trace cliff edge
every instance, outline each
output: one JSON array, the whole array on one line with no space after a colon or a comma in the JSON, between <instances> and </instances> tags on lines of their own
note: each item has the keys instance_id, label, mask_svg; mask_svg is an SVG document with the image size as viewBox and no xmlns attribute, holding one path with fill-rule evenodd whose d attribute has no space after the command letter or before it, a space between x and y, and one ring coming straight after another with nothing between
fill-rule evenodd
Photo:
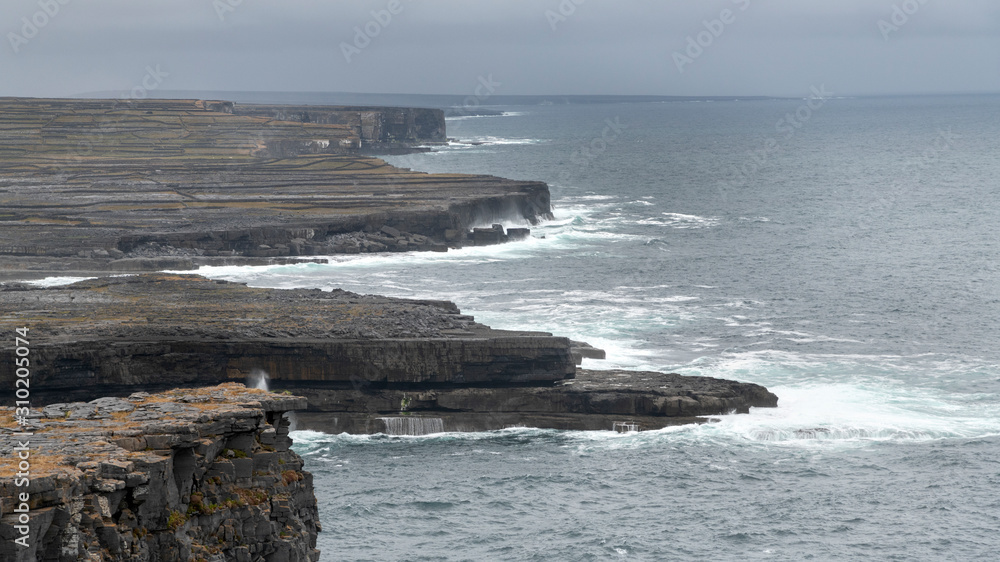
<instances>
[{"instance_id":1,"label":"cliff edge","mask_svg":"<svg viewBox=\"0 0 1000 562\"><path fill-rule=\"evenodd\" d=\"M303 471L303 460L289 449L288 421L282 414L305 407L305 398L246 388L238 383L193 390L178 390L152 395L140 391L126 398L104 398L85 403L60 403L32 410L26 418L9 407L0 411L0 559L12 561L260 561L306 562L319 560L316 541L320 526L311 473Z\"/></svg>"},{"instance_id":2,"label":"cliff edge","mask_svg":"<svg viewBox=\"0 0 1000 562\"><path fill-rule=\"evenodd\" d=\"M58 287L0 286L0 332L30 327L33 396L64 400L67 395L82 401L115 393L246 380L258 371L269 374L272 386L309 397L307 409L298 415L303 427L327 432L420 434L429 432L491 430L517 425L562 429L614 429L619 422L639 430L706 421L698 417L777 405L777 397L758 385L700 377L616 371L578 371L579 354L595 355L596 349L547 333L496 330L478 323L447 301L412 300L355 294L340 290L264 289L192 275L148 274L89 280ZM0 388L15 388L15 350L0 348Z\"/></svg>"}]
</instances>

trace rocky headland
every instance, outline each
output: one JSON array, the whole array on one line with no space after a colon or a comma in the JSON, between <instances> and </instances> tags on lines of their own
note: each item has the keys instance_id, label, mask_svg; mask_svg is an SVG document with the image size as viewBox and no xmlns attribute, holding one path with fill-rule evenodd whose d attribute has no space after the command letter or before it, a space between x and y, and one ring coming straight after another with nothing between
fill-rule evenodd
<instances>
[{"instance_id":1,"label":"rocky headland","mask_svg":"<svg viewBox=\"0 0 1000 562\"><path fill-rule=\"evenodd\" d=\"M64 560L250 561L255 560L306 562L320 559L315 547L320 525L311 474L303 470L303 460L289 449L287 412L304 407L306 399L246 388L239 383L154 394L139 392L125 398L106 398L90 402L58 403L33 411L27 420L15 419L14 408L0 408L0 538L0 558L7 561ZM26 441L31 454L18 457ZM30 436L15 435L10 428L18 428ZM23 526L18 519L22 513L30 514Z\"/></svg>"},{"instance_id":2,"label":"rocky headland","mask_svg":"<svg viewBox=\"0 0 1000 562\"><path fill-rule=\"evenodd\" d=\"M266 289L161 271L195 269L200 266L324 261L332 253L431 251L508 242L531 236L529 228L503 228L503 219L533 224L552 215L546 184L482 176L420 173L393 167L367 153L419 149L446 140L442 111L399 108L246 105L204 100L49 100L0 98L0 334L24 334L24 347L0 346L0 398L15 406L23 381L30 382L30 413L0 410L0 533L4 560L314 560L319 527L310 476L290 449L283 412L296 409L300 427L332 432L405 434L502 429L508 427L635 431L706 421L709 416L777 405L777 397L758 385L674 374L577 369L583 358L602 359L603 351L549 333L495 330L476 322L450 302L395 299L340 291ZM30 550L13 550L21 504L17 482L18 429L31 432ZM40 287L22 281L56 275L98 277L66 286ZM272 390L309 398L251 390L235 383L267 376ZM30 354L30 370L17 362Z\"/></svg>"},{"instance_id":3,"label":"rocky headland","mask_svg":"<svg viewBox=\"0 0 1000 562\"><path fill-rule=\"evenodd\" d=\"M388 251L444 251L461 246L497 243L528 236L527 229L498 230L493 225L506 218L532 223L550 215L549 191L544 183L455 174L427 174L393 167L361 152L387 145L404 146L443 141L444 118L441 110L256 106L198 100L43 100L0 98L0 279L86 272L117 272L192 269L204 264L263 263L300 260L305 256Z\"/></svg>"},{"instance_id":4,"label":"rocky headland","mask_svg":"<svg viewBox=\"0 0 1000 562\"><path fill-rule=\"evenodd\" d=\"M33 378L33 396L46 401L69 396L80 400L144 390L242 381L266 373L273 389L287 389L310 398L300 417L302 427L331 432L374 433L426 433L435 429L453 431L500 429L514 425L568 429L613 429L617 422L630 423L640 430L705 420L696 416L748 411L750 407L776 406L777 398L760 386L700 377L615 371L577 371L582 355L600 355L584 344L546 333L495 330L474 321L450 302L409 300L359 295L343 291L262 289L193 275L148 274L83 281L66 286L44 288L11 283L0 288L0 331L30 325L32 336L31 354L39 368ZM13 349L0 351L0 386L13 389L15 377Z\"/></svg>"}]
</instances>

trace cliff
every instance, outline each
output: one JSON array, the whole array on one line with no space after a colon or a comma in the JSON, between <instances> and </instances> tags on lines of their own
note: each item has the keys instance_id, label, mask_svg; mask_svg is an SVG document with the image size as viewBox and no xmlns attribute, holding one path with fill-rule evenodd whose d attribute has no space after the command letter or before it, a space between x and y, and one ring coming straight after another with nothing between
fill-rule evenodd
<instances>
[{"instance_id":1,"label":"cliff","mask_svg":"<svg viewBox=\"0 0 1000 562\"><path fill-rule=\"evenodd\" d=\"M69 286L46 288L17 285L0 286L0 329L12 333L18 327L29 326L34 371L32 375L33 397L54 398L78 391L87 400L132 387L137 389L213 384L232 380L243 381L256 370L266 370L274 381L297 380L348 387L359 381L377 385L550 383L571 376L575 370L569 340L541 333L497 331L476 323L449 302L418 301L359 295L343 291L257 289L193 275L151 274L84 281ZM0 348L0 395L12 392L16 376L13 348Z\"/></svg>"},{"instance_id":2,"label":"cliff","mask_svg":"<svg viewBox=\"0 0 1000 562\"><path fill-rule=\"evenodd\" d=\"M346 125L361 140L361 148L381 149L390 148L404 148L414 143L443 142L447 140L444 111L439 109L355 106L275 105L253 104L234 104L233 111L236 115L267 117L283 121L330 125Z\"/></svg>"},{"instance_id":3,"label":"cliff","mask_svg":"<svg viewBox=\"0 0 1000 562\"><path fill-rule=\"evenodd\" d=\"M731 413L748 413L751 407L777 407L777 397L759 385L719 379L653 372L577 370L574 378L561 380L550 386L516 385L476 386L391 389L362 384L350 389L316 388L298 381L275 383L275 387L292 389L310 395L309 407L297 415L302 426L329 433L380 433L416 435L444 431L485 431L516 427L530 427L566 430L657 430L668 426L707 422L709 416Z\"/></svg>"},{"instance_id":4,"label":"cliff","mask_svg":"<svg viewBox=\"0 0 1000 562\"><path fill-rule=\"evenodd\" d=\"M545 183L515 181L489 176L420 173L394 167L359 152L363 144L438 139L444 118L435 110L245 106L199 100L49 100L0 98L0 275L11 277L80 271L145 271L192 268L205 263L233 263L237 260L292 260L311 255L410 250L444 251L470 243L485 243L489 236L476 236L471 229L507 218L532 222L550 216L549 192ZM364 124L373 119L382 124L373 129Z\"/></svg>"},{"instance_id":5,"label":"cliff","mask_svg":"<svg viewBox=\"0 0 1000 562\"><path fill-rule=\"evenodd\" d=\"M236 561L314 561L320 558L315 546L320 527L311 474L302 470L303 460L289 449L288 422L283 413L306 406L303 398L247 389L237 383L208 388L176 391L156 395L137 393L125 398L105 398L86 403L60 403L33 410L22 430L33 434L28 437L14 436L9 428L18 427L12 409L0 409L0 538L0 559L14 561L56 560L145 561L231 560ZM30 456L16 457L25 441L30 442ZM20 524L26 511L28 524Z\"/></svg>"},{"instance_id":6,"label":"cliff","mask_svg":"<svg viewBox=\"0 0 1000 562\"><path fill-rule=\"evenodd\" d=\"M258 289L192 275L153 274L85 281L62 287L43 288L20 285L0 286L0 331L30 326L34 394L44 398L72 395L79 399L148 388L202 385L247 378L256 372L267 372L274 388L291 390L310 397L309 409L300 416L305 427L331 432L393 432L391 424L429 424L449 430L499 429L513 424L564 429L612 429L616 422L630 421L643 430L702 420L696 417L777 405L777 398L762 387L730 381L654 373L576 371L577 356L597 351L548 333L496 331L462 314L453 303L363 296L341 291ZM14 350L0 350L0 388L14 388Z\"/></svg>"}]
</instances>

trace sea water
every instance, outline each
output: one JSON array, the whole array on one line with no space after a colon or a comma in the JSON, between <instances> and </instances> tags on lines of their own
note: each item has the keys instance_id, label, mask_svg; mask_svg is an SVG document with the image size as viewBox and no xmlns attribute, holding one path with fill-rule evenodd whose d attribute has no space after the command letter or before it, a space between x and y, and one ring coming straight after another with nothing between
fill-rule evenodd
<instances>
[{"instance_id":1,"label":"sea water","mask_svg":"<svg viewBox=\"0 0 1000 562\"><path fill-rule=\"evenodd\" d=\"M653 370L762 383L780 397L779 408L723 417L722 422L639 433L569 432L523 428L476 434L435 434L421 437L332 435L295 431L296 448L314 475L324 529L319 539L324 560L982 560L1000 553L1000 155L1000 97L970 96L661 103L542 104L496 107L504 116L451 118L448 135L460 141L427 153L387 158L392 164L429 172L463 172L549 182L555 218L533 227L530 241L447 252L334 257L332 263L269 267L205 268L200 273L263 287L341 288L362 293L452 300L479 321L497 328L546 330L607 349L607 361L585 360L584 367Z\"/></svg>"}]
</instances>

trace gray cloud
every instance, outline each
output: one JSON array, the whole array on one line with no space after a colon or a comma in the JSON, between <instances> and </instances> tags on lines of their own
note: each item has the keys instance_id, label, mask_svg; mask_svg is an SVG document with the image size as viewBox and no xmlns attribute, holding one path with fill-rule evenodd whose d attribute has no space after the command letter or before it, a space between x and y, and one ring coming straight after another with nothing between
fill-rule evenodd
<instances>
[{"instance_id":1,"label":"gray cloud","mask_svg":"<svg viewBox=\"0 0 1000 562\"><path fill-rule=\"evenodd\" d=\"M514 0L399 0L398 11L386 25L375 22L374 11L384 18L392 0L341 2L313 0L161 0L127 1L7 0L0 8L0 73L0 95L68 95L83 91L131 89L143 79L148 65L160 65L168 74L163 89L433 93L468 93L480 75L493 73L506 94L595 93L685 95L804 95L812 84L824 83L843 94L1000 91L1000 3L990 0L738 0L691 2L640 0ZM33 37L11 43L11 35L26 37L22 17L46 22ZM354 45L357 31L367 29L378 34L362 36L348 64L341 44ZM58 6L58 14L42 17L43 6ZM720 28L716 22L727 8L731 21ZM674 53L691 59L680 72ZM706 45L691 48L689 37ZM216 7L233 3L219 16ZM896 28L880 29L880 19ZM893 24L894 5L906 18L897 15Z\"/></svg>"}]
</instances>

